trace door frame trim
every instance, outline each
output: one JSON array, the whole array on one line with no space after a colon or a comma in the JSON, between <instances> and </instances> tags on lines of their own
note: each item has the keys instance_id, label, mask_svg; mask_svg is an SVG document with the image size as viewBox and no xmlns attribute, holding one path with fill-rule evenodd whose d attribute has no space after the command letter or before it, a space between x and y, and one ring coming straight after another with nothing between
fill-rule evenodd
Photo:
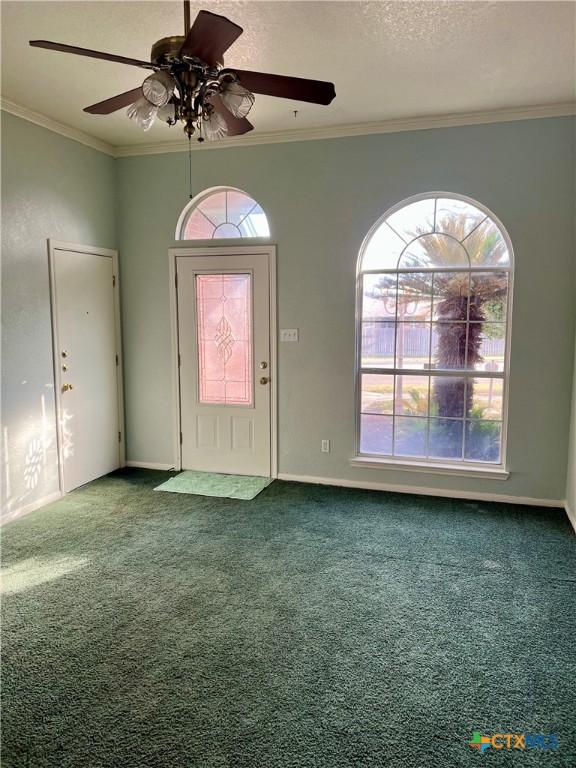
<instances>
[{"instance_id":1,"label":"door frame trim","mask_svg":"<svg viewBox=\"0 0 576 768\"><path fill-rule=\"evenodd\" d=\"M66 493L64 489L64 463L62 453L63 440L61 418L61 388L62 384L61 369L59 363L59 332L56 305L55 251L67 251L112 258L114 281L113 290L116 354L118 355L117 376L117 395L118 417L120 435L119 446L119 468L126 466L125 453L125 428L123 382L123 369L119 283L118 250L89 246L51 239L47 239L50 303L51 319L53 368L57 448L59 488L62 495Z\"/></svg>"},{"instance_id":2,"label":"door frame trim","mask_svg":"<svg viewBox=\"0 0 576 768\"><path fill-rule=\"evenodd\" d=\"M180 380L178 366L179 342L178 332L177 279L176 261L178 257L204 257L266 255L268 260L269 280L270 374L271 381L270 396L270 476L275 479L278 475L278 394L277 335L277 252L276 245L267 245L241 246L237 245L219 246L207 246L170 248L168 252L169 268L171 337L172 366L173 436L174 466L176 470L182 470L182 462L180 438L181 424L180 389Z\"/></svg>"}]
</instances>

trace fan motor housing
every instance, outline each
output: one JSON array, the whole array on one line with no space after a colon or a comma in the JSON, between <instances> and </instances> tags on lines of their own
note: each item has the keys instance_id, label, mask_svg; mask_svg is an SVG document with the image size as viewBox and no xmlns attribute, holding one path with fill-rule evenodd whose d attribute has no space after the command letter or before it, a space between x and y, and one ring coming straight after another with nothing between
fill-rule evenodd
<instances>
[{"instance_id":1,"label":"fan motor housing","mask_svg":"<svg viewBox=\"0 0 576 768\"><path fill-rule=\"evenodd\" d=\"M153 44L150 57L152 62L159 65L163 63L170 63L178 59L180 50L185 40L185 36L171 36L160 39Z\"/></svg>"}]
</instances>

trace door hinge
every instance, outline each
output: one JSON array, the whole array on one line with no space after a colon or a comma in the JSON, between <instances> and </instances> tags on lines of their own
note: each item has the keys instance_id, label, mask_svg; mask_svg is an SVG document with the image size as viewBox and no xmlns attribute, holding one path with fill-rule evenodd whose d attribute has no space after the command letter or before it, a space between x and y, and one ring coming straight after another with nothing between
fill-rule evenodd
<instances>
[{"instance_id":1,"label":"door hinge","mask_svg":"<svg viewBox=\"0 0 576 768\"><path fill-rule=\"evenodd\" d=\"M119 366L119 357L117 353L115 356L115 362L116 366Z\"/></svg>"},{"instance_id":2,"label":"door hinge","mask_svg":"<svg viewBox=\"0 0 576 768\"><path fill-rule=\"evenodd\" d=\"M119 430L118 435L118 442L121 442L122 438L121 437L121 433Z\"/></svg>"},{"instance_id":3,"label":"door hinge","mask_svg":"<svg viewBox=\"0 0 576 768\"><path fill-rule=\"evenodd\" d=\"M183 442L183 436L181 431L180 433L180 443L182 446Z\"/></svg>"},{"instance_id":4,"label":"door hinge","mask_svg":"<svg viewBox=\"0 0 576 768\"><path fill-rule=\"evenodd\" d=\"M112 282L114 288L116 284L116 277L117 276L113 275L113 279Z\"/></svg>"}]
</instances>

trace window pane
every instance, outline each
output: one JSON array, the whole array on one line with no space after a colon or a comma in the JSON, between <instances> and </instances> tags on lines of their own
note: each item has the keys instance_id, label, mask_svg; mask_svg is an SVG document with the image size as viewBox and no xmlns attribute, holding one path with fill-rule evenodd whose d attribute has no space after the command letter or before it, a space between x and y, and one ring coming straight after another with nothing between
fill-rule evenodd
<instances>
[{"instance_id":1,"label":"window pane","mask_svg":"<svg viewBox=\"0 0 576 768\"><path fill-rule=\"evenodd\" d=\"M233 189L220 189L216 191L206 193L199 197L194 207L189 214L181 231L177 236L182 239L193 239L202 240L216 238L270 237L270 233L267 218L260 205L247 194Z\"/></svg>"},{"instance_id":2,"label":"window pane","mask_svg":"<svg viewBox=\"0 0 576 768\"><path fill-rule=\"evenodd\" d=\"M235 225L228 223L224 223L219 225L215 230L213 236L214 239L225 238L241 238L242 236L241 232Z\"/></svg>"},{"instance_id":3,"label":"window pane","mask_svg":"<svg viewBox=\"0 0 576 768\"><path fill-rule=\"evenodd\" d=\"M394 446L394 453L396 456L425 457L426 453L426 448L427 428L428 420L424 418L415 418L404 416L396 416L395 421Z\"/></svg>"},{"instance_id":4,"label":"window pane","mask_svg":"<svg viewBox=\"0 0 576 768\"><path fill-rule=\"evenodd\" d=\"M387 455L392 455L393 416L365 415L361 415L360 452L365 453Z\"/></svg>"},{"instance_id":5,"label":"window pane","mask_svg":"<svg viewBox=\"0 0 576 768\"><path fill-rule=\"evenodd\" d=\"M399 263L399 268L442 267L468 267L469 263L467 254L463 247L453 238L440 234L429 234L418 239L410 244L402 256Z\"/></svg>"},{"instance_id":6,"label":"window pane","mask_svg":"<svg viewBox=\"0 0 576 768\"><path fill-rule=\"evenodd\" d=\"M363 322L362 327L361 359L363 367L393 367L394 358L395 326L395 322Z\"/></svg>"},{"instance_id":7,"label":"window pane","mask_svg":"<svg viewBox=\"0 0 576 768\"><path fill-rule=\"evenodd\" d=\"M447 419L430 419L429 443L428 454L430 458L443 458L455 460L456 459L461 460L463 448L463 421Z\"/></svg>"},{"instance_id":8,"label":"window pane","mask_svg":"<svg viewBox=\"0 0 576 768\"><path fill-rule=\"evenodd\" d=\"M495 378L477 378L468 380L468 387L470 390L468 400L470 411L467 415L472 419L502 420L503 398L503 380Z\"/></svg>"},{"instance_id":9,"label":"window pane","mask_svg":"<svg viewBox=\"0 0 576 768\"><path fill-rule=\"evenodd\" d=\"M243 237L270 237L270 232L267 218L261 207L257 205L248 216L241 220L238 226Z\"/></svg>"},{"instance_id":10,"label":"window pane","mask_svg":"<svg viewBox=\"0 0 576 768\"><path fill-rule=\"evenodd\" d=\"M462 242L468 252L472 266L493 265L504 266L509 264L509 256L505 241L496 225L489 219L487 219Z\"/></svg>"},{"instance_id":11,"label":"window pane","mask_svg":"<svg viewBox=\"0 0 576 768\"><path fill-rule=\"evenodd\" d=\"M239 226L241 220L247 216L257 204L251 197L242 192L234 190L226 190L226 202L227 206L226 217L227 221Z\"/></svg>"},{"instance_id":12,"label":"window pane","mask_svg":"<svg viewBox=\"0 0 576 768\"><path fill-rule=\"evenodd\" d=\"M434 277L434 282L433 286L434 292L433 311L435 320L448 320L467 321L468 305L468 300L470 285L469 272L435 272Z\"/></svg>"},{"instance_id":13,"label":"window pane","mask_svg":"<svg viewBox=\"0 0 576 768\"><path fill-rule=\"evenodd\" d=\"M398 320L425 321L429 321L431 314L432 286L432 274L424 272L410 272L398 274Z\"/></svg>"},{"instance_id":14,"label":"window pane","mask_svg":"<svg viewBox=\"0 0 576 768\"><path fill-rule=\"evenodd\" d=\"M216 226L217 226L226 222L226 191L221 191L210 194L199 203L198 207L207 218Z\"/></svg>"},{"instance_id":15,"label":"window pane","mask_svg":"<svg viewBox=\"0 0 576 768\"><path fill-rule=\"evenodd\" d=\"M432 376L431 381L430 415L435 416L455 418L463 418L464 414L464 404L466 385L466 381L463 377L445 376Z\"/></svg>"},{"instance_id":16,"label":"window pane","mask_svg":"<svg viewBox=\"0 0 576 768\"><path fill-rule=\"evenodd\" d=\"M470 320L485 320L491 322L504 322L506 318L508 283L508 274L504 272L495 272L476 272L471 274L471 297Z\"/></svg>"},{"instance_id":17,"label":"window pane","mask_svg":"<svg viewBox=\"0 0 576 768\"><path fill-rule=\"evenodd\" d=\"M364 320L377 320L394 319L396 312L396 294L397 278L396 274L365 274L363 279L362 316Z\"/></svg>"},{"instance_id":18,"label":"window pane","mask_svg":"<svg viewBox=\"0 0 576 768\"><path fill-rule=\"evenodd\" d=\"M361 266L362 270L391 269L396 269L401 251L405 246L405 242L395 233L390 228L385 222L376 229L369 241L364 252Z\"/></svg>"},{"instance_id":19,"label":"window pane","mask_svg":"<svg viewBox=\"0 0 576 768\"><path fill-rule=\"evenodd\" d=\"M499 463L500 459L501 429L501 423L494 421L477 420L466 422L465 447L465 458L469 460L491 462Z\"/></svg>"},{"instance_id":20,"label":"window pane","mask_svg":"<svg viewBox=\"0 0 576 768\"><path fill-rule=\"evenodd\" d=\"M197 209L191 213L186 222L184 234L183 238L187 240L202 239L212 239L215 226Z\"/></svg>"},{"instance_id":21,"label":"window pane","mask_svg":"<svg viewBox=\"0 0 576 768\"><path fill-rule=\"evenodd\" d=\"M392 414L393 410L394 394L394 375L361 374L361 409L362 413L375 414Z\"/></svg>"},{"instance_id":22,"label":"window pane","mask_svg":"<svg viewBox=\"0 0 576 768\"><path fill-rule=\"evenodd\" d=\"M427 416L428 412L428 401L429 379L427 376L416 376L402 375L396 377L395 407L394 409L396 414L417 416Z\"/></svg>"},{"instance_id":23,"label":"window pane","mask_svg":"<svg viewBox=\"0 0 576 768\"><path fill-rule=\"evenodd\" d=\"M398 322L397 327L396 356L396 368L429 369L430 336L430 324L426 323L412 322Z\"/></svg>"},{"instance_id":24,"label":"window pane","mask_svg":"<svg viewBox=\"0 0 576 768\"><path fill-rule=\"evenodd\" d=\"M505 236L478 206L459 199L433 197L405 205L381 223L363 248L361 365L381 369L382 373L361 373L361 446L366 453L438 460L500 462L503 411L504 372L509 281L509 258Z\"/></svg>"},{"instance_id":25,"label":"window pane","mask_svg":"<svg viewBox=\"0 0 576 768\"><path fill-rule=\"evenodd\" d=\"M486 371L503 371L504 367L505 339L506 326L502 323L481 323L471 322L469 326L468 357L468 368Z\"/></svg>"},{"instance_id":26,"label":"window pane","mask_svg":"<svg viewBox=\"0 0 576 768\"><path fill-rule=\"evenodd\" d=\"M196 276L196 299L199 385L199 398L201 403L215 403L235 405L252 405L252 332L251 309L251 276L247 274L205 274Z\"/></svg>"},{"instance_id":27,"label":"window pane","mask_svg":"<svg viewBox=\"0 0 576 768\"><path fill-rule=\"evenodd\" d=\"M387 221L392 229L400 235L406 243L419 236L433 231L434 223L434 208L435 202L432 198L415 202L402 208L390 216Z\"/></svg>"},{"instance_id":28,"label":"window pane","mask_svg":"<svg viewBox=\"0 0 576 768\"><path fill-rule=\"evenodd\" d=\"M466 333L467 323L445 322L447 323L434 323L432 333L432 361L435 368L444 370L463 369L466 363Z\"/></svg>"},{"instance_id":29,"label":"window pane","mask_svg":"<svg viewBox=\"0 0 576 768\"><path fill-rule=\"evenodd\" d=\"M436 231L449 234L461 240L468 235L473 228L479 224L486 218L487 215L474 206L464 201L456 199L438 199L436 205Z\"/></svg>"}]
</instances>

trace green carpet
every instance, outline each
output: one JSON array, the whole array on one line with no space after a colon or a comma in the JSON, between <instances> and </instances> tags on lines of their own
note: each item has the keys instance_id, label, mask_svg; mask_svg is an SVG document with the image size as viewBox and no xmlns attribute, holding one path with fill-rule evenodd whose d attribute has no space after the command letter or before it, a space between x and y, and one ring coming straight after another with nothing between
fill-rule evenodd
<instances>
[{"instance_id":1,"label":"green carpet","mask_svg":"<svg viewBox=\"0 0 576 768\"><path fill-rule=\"evenodd\" d=\"M9 582L3 601L3 766L39 768L412 768L472 766L574 766L576 762L576 542L563 511L274 482L251 502L153 492L166 473L129 469L93 483L42 510L7 525L3 532L3 559ZM555 752L492 750L482 755L468 746L473 731L556 733L561 743Z\"/></svg>"},{"instance_id":2,"label":"green carpet","mask_svg":"<svg viewBox=\"0 0 576 768\"><path fill-rule=\"evenodd\" d=\"M181 493L246 500L252 500L265 488L272 482L272 478L204 472L187 470L180 473L158 486L153 490Z\"/></svg>"}]
</instances>

